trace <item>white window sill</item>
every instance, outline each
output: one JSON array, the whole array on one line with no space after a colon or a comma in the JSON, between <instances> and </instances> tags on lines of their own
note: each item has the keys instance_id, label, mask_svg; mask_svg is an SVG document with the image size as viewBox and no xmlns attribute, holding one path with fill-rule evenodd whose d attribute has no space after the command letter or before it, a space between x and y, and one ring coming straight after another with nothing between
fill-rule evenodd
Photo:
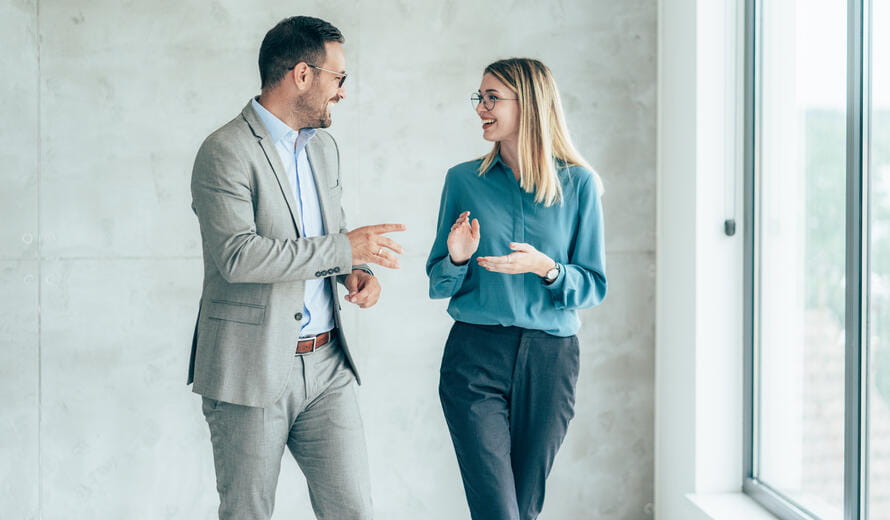
<instances>
[{"instance_id":1,"label":"white window sill","mask_svg":"<svg viewBox=\"0 0 890 520\"><path fill-rule=\"evenodd\" d=\"M689 494L685 496L711 520L776 520L776 518L748 496L742 493L716 493L712 494Z\"/></svg>"}]
</instances>

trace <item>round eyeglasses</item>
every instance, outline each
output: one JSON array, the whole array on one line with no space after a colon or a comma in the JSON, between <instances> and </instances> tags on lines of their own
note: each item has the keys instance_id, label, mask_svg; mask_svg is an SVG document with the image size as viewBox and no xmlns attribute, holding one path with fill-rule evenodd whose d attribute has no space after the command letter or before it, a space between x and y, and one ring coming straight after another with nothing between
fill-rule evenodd
<instances>
[{"instance_id":1,"label":"round eyeglasses","mask_svg":"<svg viewBox=\"0 0 890 520\"><path fill-rule=\"evenodd\" d=\"M310 64L306 64L310 67L314 69L327 72L335 76L339 77L338 88L342 87L347 77L347 73L342 73L320 67Z\"/></svg>"},{"instance_id":2,"label":"round eyeglasses","mask_svg":"<svg viewBox=\"0 0 890 520\"><path fill-rule=\"evenodd\" d=\"M518 98L502 98L490 93L483 94L476 92L471 95L470 99L471 105L475 111L480 103L483 105L486 110L492 110L494 107L497 101L506 100L518 100Z\"/></svg>"},{"instance_id":3,"label":"round eyeglasses","mask_svg":"<svg viewBox=\"0 0 890 520\"><path fill-rule=\"evenodd\" d=\"M341 88L345 82L348 74L346 73L342 73L316 66L311 64L307 64L308 67L318 70L327 72L339 78L338 88ZM288 70L294 69L299 63L297 63L289 68Z\"/></svg>"}]
</instances>

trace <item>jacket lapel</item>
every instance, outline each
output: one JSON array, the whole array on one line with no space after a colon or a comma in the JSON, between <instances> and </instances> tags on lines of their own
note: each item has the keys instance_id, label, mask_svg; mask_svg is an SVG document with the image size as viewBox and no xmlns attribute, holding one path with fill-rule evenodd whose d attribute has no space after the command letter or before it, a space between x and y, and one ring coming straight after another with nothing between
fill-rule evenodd
<instances>
[{"instance_id":1,"label":"jacket lapel","mask_svg":"<svg viewBox=\"0 0 890 520\"><path fill-rule=\"evenodd\" d=\"M278 183L280 190L286 201L295 229L297 236L301 235L302 224L298 213L292 190L292 184L275 148L264 125L254 110L250 101L242 111L242 115L253 133Z\"/></svg>"},{"instance_id":2,"label":"jacket lapel","mask_svg":"<svg viewBox=\"0 0 890 520\"><path fill-rule=\"evenodd\" d=\"M331 199L330 192L328 185L328 178L332 171L336 176L336 165L332 164L321 142L322 136L317 134L306 145L307 158L311 166L321 209L326 234L338 233L340 229L331 229L330 222L336 222L335 215L337 209Z\"/></svg>"}]
</instances>

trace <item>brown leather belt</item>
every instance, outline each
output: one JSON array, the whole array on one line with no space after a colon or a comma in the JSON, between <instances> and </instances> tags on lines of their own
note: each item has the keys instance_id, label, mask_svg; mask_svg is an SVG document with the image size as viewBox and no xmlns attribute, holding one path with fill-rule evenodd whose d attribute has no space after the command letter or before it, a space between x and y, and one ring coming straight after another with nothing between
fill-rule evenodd
<instances>
[{"instance_id":1,"label":"brown leather belt","mask_svg":"<svg viewBox=\"0 0 890 520\"><path fill-rule=\"evenodd\" d=\"M297 342L296 350L295 352L297 355L311 353L321 348L331 342L336 336L336 329L331 330L317 335L311 338L299 339Z\"/></svg>"}]
</instances>

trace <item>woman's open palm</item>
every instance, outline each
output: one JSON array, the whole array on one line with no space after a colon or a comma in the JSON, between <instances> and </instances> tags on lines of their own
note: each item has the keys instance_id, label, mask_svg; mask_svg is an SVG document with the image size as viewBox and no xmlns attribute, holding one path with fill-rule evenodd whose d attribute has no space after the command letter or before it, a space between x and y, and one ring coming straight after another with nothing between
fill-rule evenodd
<instances>
[{"instance_id":1,"label":"woman's open palm","mask_svg":"<svg viewBox=\"0 0 890 520\"><path fill-rule=\"evenodd\" d=\"M463 211L452 226L447 239L447 246L452 262L456 264L463 264L467 262L478 249L480 237L480 227L478 219L469 220L470 211Z\"/></svg>"}]
</instances>

